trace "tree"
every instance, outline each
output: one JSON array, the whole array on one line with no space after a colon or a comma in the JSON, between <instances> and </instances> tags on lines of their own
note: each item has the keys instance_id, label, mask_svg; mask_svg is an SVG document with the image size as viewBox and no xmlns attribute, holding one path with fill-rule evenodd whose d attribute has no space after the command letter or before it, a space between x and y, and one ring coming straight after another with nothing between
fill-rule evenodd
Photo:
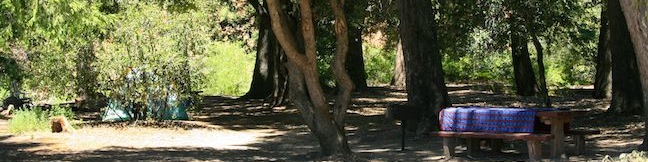
<instances>
[{"instance_id":1,"label":"tree","mask_svg":"<svg viewBox=\"0 0 648 162\"><path fill-rule=\"evenodd\" d=\"M406 80L405 63L403 53L402 45L400 41L397 45L395 62L394 67L394 75L391 81L390 85L400 88L405 88L406 86Z\"/></svg>"},{"instance_id":2,"label":"tree","mask_svg":"<svg viewBox=\"0 0 648 162\"><path fill-rule=\"evenodd\" d=\"M635 52L639 69L639 75L641 79L641 89L643 93L643 105L648 105L648 34L645 32L648 31L648 3L645 3L645 1L637 1L625 0L621 2L621 7L623 11L625 19L627 20L627 26L630 33L631 38L635 48ZM643 150L644 151L648 150L648 135L644 135L643 143L639 146L639 150ZM647 134L648 132L648 127L645 127ZM648 112L644 109L644 114ZM617 1L615 0L609 0L612 1Z\"/></svg>"},{"instance_id":3,"label":"tree","mask_svg":"<svg viewBox=\"0 0 648 162\"><path fill-rule=\"evenodd\" d=\"M365 90L368 86L367 85L367 76L364 65L363 48L362 30L359 23L358 25L351 24L349 30L349 51L347 55L347 59L346 63L347 71L354 85L354 91L361 91Z\"/></svg>"},{"instance_id":4,"label":"tree","mask_svg":"<svg viewBox=\"0 0 648 162\"><path fill-rule=\"evenodd\" d=\"M533 36L532 34L532 41L534 46L536 50L538 70L539 76L539 88L540 93L543 97L544 107L552 107L550 98L548 92L545 74L544 55L544 50L542 44L538 38L538 36L534 34Z\"/></svg>"},{"instance_id":5,"label":"tree","mask_svg":"<svg viewBox=\"0 0 648 162\"><path fill-rule=\"evenodd\" d=\"M267 0L271 21L272 28L279 43L286 53L288 60L289 83L290 85L289 94L293 103L300 111L305 121L309 128L318 139L322 151L322 155L351 154L348 144L344 127L344 118L346 114L346 110L351 100L351 92L353 88L353 84L346 71L345 64L348 47L347 23L343 9L343 1L337 0L330 0L330 4L335 16L335 24L336 42L335 59L333 65L333 70L339 90L333 109L329 106L319 80L319 75L317 69L317 62L316 41L310 0L303 0L299 1L300 23L301 32L294 32L290 30L287 21L287 14L282 10L282 6L279 0ZM303 47L299 45L299 40L303 40Z\"/></svg>"},{"instance_id":6,"label":"tree","mask_svg":"<svg viewBox=\"0 0 648 162\"><path fill-rule=\"evenodd\" d=\"M512 31L511 34L511 42L513 66L516 94L522 96L531 96L535 95L536 81L532 66L528 49L528 40L524 34L518 32Z\"/></svg>"},{"instance_id":7,"label":"tree","mask_svg":"<svg viewBox=\"0 0 648 162\"><path fill-rule=\"evenodd\" d=\"M347 16L348 22L349 47L347 56L346 65L347 71L354 85L354 91L362 91L367 89L367 76L365 68L363 52L363 40L362 38L364 29L366 28L364 23L366 15L366 9L368 5L368 2L360 1L352 3L345 3L345 13Z\"/></svg>"},{"instance_id":8,"label":"tree","mask_svg":"<svg viewBox=\"0 0 648 162\"><path fill-rule=\"evenodd\" d=\"M609 44L611 53L612 63L612 75L613 79L612 86L612 100L608 111L620 113L627 113L640 114L642 111L642 91L636 87L641 85L639 77L639 71L636 60L636 57L627 24L622 11L619 0L608 0L608 13L610 33L610 40Z\"/></svg>"},{"instance_id":9,"label":"tree","mask_svg":"<svg viewBox=\"0 0 648 162\"><path fill-rule=\"evenodd\" d=\"M612 77L611 54L608 46L610 37L609 32L607 16L607 1L603 0L601 7L599 37L598 48L596 58L596 72L594 82L594 92L593 97L599 99L612 97Z\"/></svg>"},{"instance_id":10,"label":"tree","mask_svg":"<svg viewBox=\"0 0 648 162\"><path fill-rule=\"evenodd\" d=\"M270 16L268 13L267 4L264 0L262 5L258 0L248 1L253 7L255 9L258 22L258 34L255 66L249 91L243 96L240 98L253 99L265 99L271 102L271 106L279 105L284 102L287 91L288 74L284 64L285 62L285 55L277 41L272 30Z\"/></svg>"},{"instance_id":11,"label":"tree","mask_svg":"<svg viewBox=\"0 0 648 162\"><path fill-rule=\"evenodd\" d=\"M401 25L400 26L400 38L401 38L406 70L406 77L408 97L408 103L418 109L422 116L418 123L418 133L426 132L427 130L436 128L438 124L438 114L441 109L450 105L444 79L444 74L441 61L442 57L439 49L436 28L435 15L431 1L409 0L402 0L399 5Z\"/></svg>"}]
</instances>

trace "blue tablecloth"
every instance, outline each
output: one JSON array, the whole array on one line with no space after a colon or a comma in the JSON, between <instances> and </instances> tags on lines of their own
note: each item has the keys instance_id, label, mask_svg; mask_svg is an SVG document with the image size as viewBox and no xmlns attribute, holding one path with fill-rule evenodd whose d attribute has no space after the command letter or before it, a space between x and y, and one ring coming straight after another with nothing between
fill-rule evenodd
<instances>
[{"instance_id":1,"label":"blue tablecloth","mask_svg":"<svg viewBox=\"0 0 648 162\"><path fill-rule=\"evenodd\" d=\"M520 108L496 108L474 107L453 107L449 108L446 108L441 111L439 117L441 130L446 131L469 132L485 132L508 133L520 132L521 133L529 133L534 132L534 128L536 121L536 113L539 111L550 111L558 109L546 108L530 108L526 109Z\"/></svg>"}]
</instances>

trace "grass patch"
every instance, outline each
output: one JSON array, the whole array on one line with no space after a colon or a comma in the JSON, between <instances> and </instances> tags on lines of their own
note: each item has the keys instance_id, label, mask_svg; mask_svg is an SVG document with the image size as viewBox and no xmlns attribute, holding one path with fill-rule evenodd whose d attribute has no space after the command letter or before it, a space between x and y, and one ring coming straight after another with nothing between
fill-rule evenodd
<instances>
[{"instance_id":1,"label":"grass patch","mask_svg":"<svg viewBox=\"0 0 648 162\"><path fill-rule=\"evenodd\" d=\"M29 132L46 131L51 131L50 122L49 118L55 116L65 116L69 120L73 119L75 113L69 108L55 106L50 110L44 110L39 107L37 107L30 109L24 108L18 109L13 112L13 118L9 120L9 129L11 133L20 134Z\"/></svg>"}]
</instances>

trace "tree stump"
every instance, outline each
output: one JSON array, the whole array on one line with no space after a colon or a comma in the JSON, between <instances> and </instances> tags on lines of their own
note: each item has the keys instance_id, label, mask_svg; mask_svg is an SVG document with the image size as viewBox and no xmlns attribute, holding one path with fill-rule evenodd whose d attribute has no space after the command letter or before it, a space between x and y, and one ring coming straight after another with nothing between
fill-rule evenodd
<instances>
[{"instance_id":1,"label":"tree stump","mask_svg":"<svg viewBox=\"0 0 648 162\"><path fill-rule=\"evenodd\" d=\"M73 133L74 131L74 130L64 116L56 116L50 118L51 122L51 129L53 133L59 133L63 132L68 133Z\"/></svg>"}]
</instances>

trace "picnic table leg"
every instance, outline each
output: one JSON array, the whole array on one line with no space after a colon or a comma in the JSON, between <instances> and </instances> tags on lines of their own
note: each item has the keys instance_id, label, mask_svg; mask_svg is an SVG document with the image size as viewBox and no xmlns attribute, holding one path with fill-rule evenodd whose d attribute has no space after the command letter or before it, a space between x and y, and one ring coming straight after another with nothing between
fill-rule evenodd
<instances>
[{"instance_id":1,"label":"picnic table leg","mask_svg":"<svg viewBox=\"0 0 648 162\"><path fill-rule=\"evenodd\" d=\"M443 145L444 155L446 159L450 159L455 156L456 138L447 137L443 137Z\"/></svg>"},{"instance_id":2,"label":"picnic table leg","mask_svg":"<svg viewBox=\"0 0 648 162\"><path fill-rule=\"evenodd\" d=\"M562 120L553 120L551 123L551 132L554 136L552 148L552 154L551 154L553 158L560 158L563 156L564 152L564 140L565 136L564 127L564 121Z\"/></svg>"},{"instance_id":3,"label":"picnic table leg","mask_svg":"<svg viewBox=\"0 0 648 162\"><path fill-rule=\"evenodd\" d=\"M490 140L489 141L489 145L491 149L491 151L496 152L501 152L503 144L503 139L492 139Z\"/></svg>"},{"instance_id":4,"label":"picnic table leg","mask_svg":"<svg viewBox=\"0 0 648 162\"><path fill-rule=\"evenodd\" d=\"M542 148L541 141L533 140L528 140L527 142L529 158L530 161L540 161L542 157Z\"/></svg>"},{"instance_id":5,"label":"picnic table leg","mask_svg":"<svg viewBox=\"0 0 648 162\"><path fill-rule=\"evenodd\" d=\"M480 149L480 139L478 138L467 138L467 148L468 152L472 154L473 153L477 153Z\"/></svg>"}]
</instances>

